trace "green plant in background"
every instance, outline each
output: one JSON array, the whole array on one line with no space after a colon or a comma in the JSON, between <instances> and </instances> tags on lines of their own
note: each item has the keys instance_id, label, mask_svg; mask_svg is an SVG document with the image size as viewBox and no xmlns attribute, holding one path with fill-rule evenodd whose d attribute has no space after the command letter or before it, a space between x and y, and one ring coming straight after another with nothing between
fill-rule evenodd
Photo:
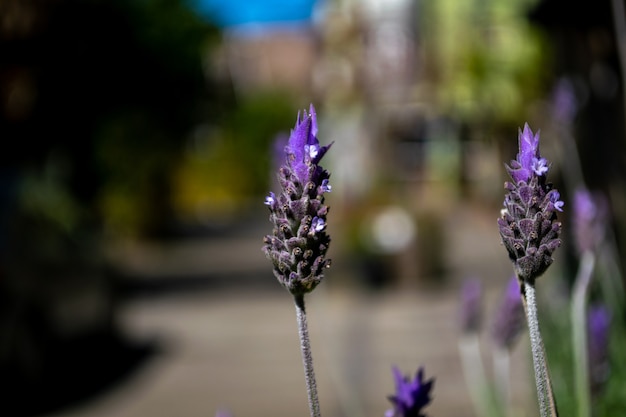
<instances>
[{"instance_id":1,"label":"green plant in background","mask_svg":"<svg viewBox=\"0 0 626 417\"><path fill-rule=\"evenodd\" d=\"M173 204L176 213L183 221L196 222L208 218L218 221L230 221L249 209L257 198L265 192L272 179L269 174L271 163L271 144L277 133L291 121L284 116L290 113L292 99L288 94L278 91L255 92L240 98L240 102L217 123L202 126L189 141L183 156L178 162L173 174Z\"/></svg>"},{"instance_id":2,"label":"green plant in background","mask_svg":"<svg viewBox=\"0 0 626 417\"><path fill-rule=\"evenodd\" d=\"M456 115L473 126L489 125L494 126L505 126L516 125L518 118L526 112L528 103L542 97L546 74L544 70L550 63L546 61L550 55L545 52L546 44L543 40L541 34L529 25L525 15L526 11L536 1L518 0L512 2L504 0L485 1L477 0L460 3L453 0L444 0L423 5L422 19L426 60L426 73L432 73L432 80L437 86L434 102L443 113Z\"/></svg>"},{"instance_id":3,"label":"green plant in background","mask_svg":"<svg viewBox=\"0 0 626 417\"><path fill-rule=\"evenodd\" d=\"M93 136L84 139L92 142L93 158L100 182L96 190L96 207L107 231L114 236L158 236L168 232L173 210L171 199L172 185L171 176L181 157L186 140L195 126L218 119L220 115L215 111L221 91L217 83L209 77L203 67L204 56L210 53L218 37L218 31L193 13L182 0L158 0L154 2L112 2L112 12L122 16L127 25L122 25L108 47L114 48L117 60L123 60L123 70L114 66L108 75L109 90L119 95L97 115Z\"/></svg>"}]
</instances>

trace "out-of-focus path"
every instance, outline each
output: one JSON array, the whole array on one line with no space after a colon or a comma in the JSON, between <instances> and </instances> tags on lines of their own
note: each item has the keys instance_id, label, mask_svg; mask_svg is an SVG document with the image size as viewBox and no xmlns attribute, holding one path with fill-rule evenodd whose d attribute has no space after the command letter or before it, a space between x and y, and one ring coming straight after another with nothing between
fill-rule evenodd
<instances>
[{"instance_id":1,"label":"out-of-focus path","mask_svg":"<svg viewBox=\"0 0 626 417\"><path fill-rule=\"evenodd\" d=\"M260 235L252 234L219 243L199 241L166 249L135 251L127 267L138 269L150 265L152 276L171 275L179 264L187 276L202 275L202 268L233 268L247 278L237 285L200 286L196 289L131 298L121 306L118 318L124 333L131 340L155 342L159 351L121 384L90 401L47 417L213 417L218 409L228 409L234 417L288 417L308 415L308 411L293 303L290 297L276 282L260 249ZM459 355L459 289L463 276L475 275L485 282L485 330L480 338L486 372L491 375L489 328L498 297L505 285L510 266L500 245L494 218L471 208L453 218L447 229L449 276L445 285L434 287L411 285L374 292L328 283L348 271L338 260L327 274L327 281L306 298L322 415L336 417L381 417L390 404L385 397L395 390L390 367L396 364L403 372L412 374L423 364L426 377L436 377L432 403L426 409L428 415L442 417L470 417L474 415ZM528 405L533 393L527 338L522 338L512 357L513 404L517 407L516 416L534 415L535 408ZM270 285L252 285L256 279L272 281ZM108 358L93 358L104 362Z\"/></svg>"}]
</instances>

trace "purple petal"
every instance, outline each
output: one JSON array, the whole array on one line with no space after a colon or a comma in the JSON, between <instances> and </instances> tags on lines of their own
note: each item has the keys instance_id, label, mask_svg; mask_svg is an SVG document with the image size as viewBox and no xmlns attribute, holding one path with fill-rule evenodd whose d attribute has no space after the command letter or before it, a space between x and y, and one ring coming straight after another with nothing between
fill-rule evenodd
<instances>
[{"instance_id":1,"label":"purple petal","mask_svg":"<svg viewBox=\"0 0 626 417\"><path fill-rule=\"evenodd\" d=\"M532 171L533 159L535 158L540 159L539 150L539 131L534 135L527 122L525 123L523 131L519 130L519 151L517 160L524 169Z\"/></svg>"},{"instance_id":2,"label":"purple petal","mask_svg":"<svg viewBox=\"0 0 626 417\"><path fill-rule=\"evenodd\" d=\"M555 209L562 212L563 211L562 209L564 205L564 202L559 200L560 196L560 193L556 190L552 190L550 194L550 200L553 205L554 209Z\"/></svg>"},{"instance_id":3,"label":"purple petal","mask_svg":"<svg viewBox=\"0 0 626 417\"><path fill-rule=\"evenodd\" d=\"M311 224L311 228L314 233L322 231L326 226L325 222L322 218L316 217L315 216L312 220Z\"/></svg>"},{"instance_id":4,"label":"purple petal","mask_svg":"<svg viewBox=\"0 0 626 417\"><path fill-rule=\"evenodd\" d=\"M269 206L272 207L275 203L276 201L274 192L270 192L270 195L265 198L264 204Z\"/></svg>"},{"instance_id":5,"label":"purple petal","mask_svg":"<svg viewBox=\"0 0 626 417\"><path fill-rule=\"evenodd\" d=\"M386 412L385 416L395 416L399 417L420 416L421 409L431 401L430 394L434 380L424 381L423 378L424 373L423 368L419 367L414 380L402 375L398 368L394 366L392 369L396 387L395 395L389 397L395 408Z\"/></svg>"},{"instance_id":6,"label":"purple petal","mask_svg":"<svg viewBox=\"0 0 626 417\"><path fill-rule=\"evenodd\" d=\"M531 166L532 171L538 176L542 176L542 175L547 173L549 169L548 163L546 159L544 158L533 158Z\"/></svg>"}]
</instances>

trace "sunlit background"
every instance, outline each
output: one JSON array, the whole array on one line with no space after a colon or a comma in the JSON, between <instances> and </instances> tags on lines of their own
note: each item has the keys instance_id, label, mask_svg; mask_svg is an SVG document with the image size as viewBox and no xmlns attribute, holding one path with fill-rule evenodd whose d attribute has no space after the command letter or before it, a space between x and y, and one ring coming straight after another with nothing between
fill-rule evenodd
<instances>
[{"instance_id":1,"label":"sunlit background","mask_svg":"<svg viewBox=\"0 0 626 417\"><path fill-rule=\"evenodd\" d=\"M612 352L625 348L622 260L626 254L626 144L621 46L626 34L615 29L624 18L608 1L520 0L246 0L0 0L0 417L207 417L223 409L234 417L305 416L308 410L292 299L276 280L261 250L263 236L272 232L263 198L276 187L277 139L293 128L299 110L317 107L320 143L334 143L323 164L331 173L332 193L328 194L331 266L322 285L306 299L323 416L382 417L393 392L392 364L411 374L420 366L436 380L432 404L425 411L434 417L479 416L459 354L461 286L468 278L480 280L485 291L481 340L486 375L491 375L491 328L496 307L513 271L495 225L504 197L505 163L516 157L518 129L526 123L541 133L541 153L553 163L549 176L565 200L563 246L555 253L556 263L538 283L549 360L554 367L557 400L565 416L572 412L571 361L561 331L569 318L564 309L577 266L570 225L573 192L582 185L605 196L610 204L610 225L601 272L611 277L592 292L592 298L612 306ZM526 334L513 351L512 416L538 415ZM626 414L626 365L615 359L607 386L595 402L600 417Z\"/></svg>"}]
</instances>

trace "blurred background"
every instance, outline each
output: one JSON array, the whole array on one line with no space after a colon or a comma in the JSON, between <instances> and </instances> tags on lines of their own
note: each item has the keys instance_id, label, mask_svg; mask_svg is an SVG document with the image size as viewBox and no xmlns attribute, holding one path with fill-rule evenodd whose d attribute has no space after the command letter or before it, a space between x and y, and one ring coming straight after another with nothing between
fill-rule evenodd
<instances>
[{"instance_id":1,"label":"blurred background","mask_svg":"<svg viewBox=\"0 0 626 417\"><path fill-rule=\"evenodd\" d=\"M223 409L235 416L306 416L307 408L292 299L278 284L261 250L263 236L272 232L263 198L275 187L275 139L293 128L298 110L316 105L322 144L335 143L323 163L331 173L332 193L328 195L332 266L323 285L307 298L323 415L358 417L382 416L394 389L390 366L397 365L407 374L424 364L427 377L436 377L433 403L425 411L438 416L475 416L457 345L460 335L459 302L461 285L469 276L480 280L484 289L483 355L489 373L490 319L512 272L495 223L503 201L504 163L516 158L518 129L526 122L541 133L542 154L552 162L550 176L565 202L563 244L552 267L538 285L548 330L568 319L562 312L578 265L570 227L573 192L581 186L604 195L609 204L607 247L602 264L614 287L593 292L592 299L612 304L614 350L624 348L623 272L621 262L626 252L626 149L624 91L624 9L620 1L508 0L251 0L243 2L205 0L0 0L0 319L0 415L74 417L210 416ZM513 416L536 415L527 337L513 351ZM598 415L624 415L625 364L615 361L604 393L597 398ZM572 398L561 341L547 337L548 355L565 372L556 380L559 405Z\"/></svg>"}]
</instances>

